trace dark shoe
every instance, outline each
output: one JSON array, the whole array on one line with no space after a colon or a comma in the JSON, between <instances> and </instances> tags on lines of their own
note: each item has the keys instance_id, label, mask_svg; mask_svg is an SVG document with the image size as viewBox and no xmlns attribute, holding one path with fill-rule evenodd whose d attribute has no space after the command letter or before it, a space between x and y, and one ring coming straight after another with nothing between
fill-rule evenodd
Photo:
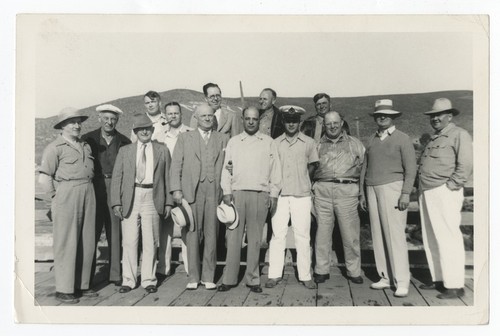
<instances>
[{"instance_id":1,"label":"dark shoe","mask_svg":"<svg viewBox=\"0 0 500 336\"><path fill-rule=\"evenodd\" d=\"M154 285L150 285L146 287L145 290L149 293L156 293L157 291L157 287Z\"/></svg>"},{"instance_id":2,"label":"dark shoe","mask_svg":"<svg viewBox=\"0 0 500 336\"><path fill-rule=\"evenodd\" d=\"M327 280L330 279L330 274L314 274L314 281L317 283L323 283Z\"/></svg>"},{"instance_id":3,"label":"dark shoe","mask_svg":"<svg viewBox=\"0 0 500 336\"><path fill-rule=\"evenodd\" d=\"M55 296L58 301L65 303L71 304L75 304L79 303L79 299L75 298L74 294L69 294L57 292Z\"/></svg>"},{"instance_id":4,"label":"dark shoe","mask_svg":"<svg viewBox=\"0 0 500 336\"><path fill-rule=\"evenodd\" d=\"M456 289L445 289L445 291L444 292L437 295L437 298L442 299L451 299L458 298L464 296L464 290L463 288L460 288Z\"/></svg>"},{"instance_id":5,"label":"dark shoe","mask_svg":"<svg viewBox=\"0 0 500 336\"><path fill-rule=\"evenodd\" d=\"M227 285L222 283L217 289L218 291L222 292L226 292L230 290L230 289L235 287L235 285Z\"/></svg>"},{"instance_id":6,"label":"dark shoe","mask_svg":"<svg viewBox=\"0 0 500 336\"><path fill-rule=\"evenodd\" d=\"M364 281L362 277L360 276L356 277L348 277L348 279L352 282L356 284L363 284Z\"/></svg>"},{"instance_id":7,"label":"dark shoe","mask_svg":"<svg viewBox=\"0 0 500 336\"><path fill-rule=\"evenodd\" d=\"M438 290L443 288L443 282L441 281L436 281L438 282L434 282L426 284L421 284L419 287L420 289L425 290L432 290L436 289Z\"/></svg>"},{"instance_id":8,"label":"dark shoe","mask_svg":"<svg viewBox=\"0 0 500 336\"><path fill-rule=\"evenodd\" d=\"M272 288L279 284L282 280L282 278L269 278L265 284L265 287L268 288Z\"/></svg>"},{"instance_id":9,"label":"dark shoe","mask_svg":"<svg viewBox=\"0 0 500 336\"><path fill-rule=\"evenodd\" d=\"M120 280L113 280L115 281L110 281L110 284L114 284L117 288L118 287L122 285L122 281Z\"/></svg>"},{"instance_id":10,"label":"dark shoe","mask_svg":"<svg viewBox=\"0 0 500 336\"><path fill-rule=\"evenodd\" d=\"M81 294L82 297L98 297L99 295L95 290L91 289L86 289L88 290L81 290L80 294Z\"/></svg>"},{"instance_id":11,"label":"dark shoe","mask_svg":"<svg viewBox=\"0 0 500 336\"><path fill-rule=\"evenodd\" d=\"M301 281L301 284L305 286L308 289L316 289L317 287L314 281L312 280L308 280L306 281Z\"/></svg>"},{"instance_id":12,"label":"dark shoe","mask_svg":"<svg viewBox=\"0 0 500 336\"><path fill-rule=\"evenodd\" d=\"M132 289L131 287L127 286L123 286L119 289L119 293L127 293L131 291Z\"/></svg>"},{"instance_id":13,"label":"dark shoe","mask_svg":"<svg viewBox=\"0 0 500 336\"><path fill-rule=\"evenodd\" d=\"M258 293L262 293L262 289L260 285L246 285L246 287L250 289L251 292Z\"/></svg>"}]
</instances>

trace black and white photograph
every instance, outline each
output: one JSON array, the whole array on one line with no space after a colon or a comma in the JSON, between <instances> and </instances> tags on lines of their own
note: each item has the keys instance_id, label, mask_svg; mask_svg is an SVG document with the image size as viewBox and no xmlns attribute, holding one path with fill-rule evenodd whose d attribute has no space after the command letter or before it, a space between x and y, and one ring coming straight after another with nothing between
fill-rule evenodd
<instances>
[{"instance_id":1,"label":"black and white photograph","mask_svg":"<svg viewBox=\"0 0 500 336\"><path fill-rule=\"evenodd\" d=\"M16 20L16 203L15 224L16 282L14 288L16 319L22 323L233 324L350 325L383 324L413 325L484 324L489 320L489 157L489 15L298 15L294 16L218 15L19 14Z\"/></svg>"}]
</instances>

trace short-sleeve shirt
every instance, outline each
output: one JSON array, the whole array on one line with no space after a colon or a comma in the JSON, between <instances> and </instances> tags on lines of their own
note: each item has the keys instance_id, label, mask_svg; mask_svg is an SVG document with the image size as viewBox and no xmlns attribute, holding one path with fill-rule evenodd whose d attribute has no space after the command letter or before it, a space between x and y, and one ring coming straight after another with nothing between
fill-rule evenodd
<instances>
[{"instance_id":1,"label":"short-sleeve shirt","mask_svg":"<svg viewBox=\"0 0 500 336\"><path fill-rule=\"evenodd\" d=\"M308 171L308 164L319 161L318 153L315 141L311 138L300 132L290 142L285 133L274 140L278 148L282 171L282 181L281 196L287 196L303 197L311 195L311 183Z\"/></svg>"}]
</instances>

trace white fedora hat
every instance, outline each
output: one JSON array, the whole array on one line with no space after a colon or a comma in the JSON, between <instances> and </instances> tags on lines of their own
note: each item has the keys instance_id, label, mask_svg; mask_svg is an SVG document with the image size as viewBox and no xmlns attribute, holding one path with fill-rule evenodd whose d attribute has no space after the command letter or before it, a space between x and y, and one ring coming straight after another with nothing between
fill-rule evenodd
<instances>
[{"instance_id":1,"label":"white fedora hat","mask_svg":"<svg viewBox=\"0 0 500 336\"><path fill-rule=\"evenodd\" d=\"M239 222L239 216L237 211L234 205L234 203L231 203L231 206L226 205L224 202L220 202L222 203L217 207L217 217L221 223L225 224L227 229L232 230L236 228L238 226Z\"/></svg>"},{"instance_id":2,"label":"white fedora hat","mask_svg":"<svg viewBox=\"0 0 500 336\"><path fill-rule=\"evenodd\" d=\"M450 100L446 98L439 98L435 100L433 105L431 111L424 112L424 114L428 115L437 113L446 112L452 113L454 116L459 114L460 112L456 109L452 107L452 104Z\"/></svg>"},{"instance_id":3,"label":"white fedora hat","mask_svg":"<svg viewBox=\"0 0 500 336\"><path fill-rule=\"evenodd\" d=\"M388 99L380 99L375 102L375 106L374 111L369 113L372 117L373 116L377 114L382 114L398 116L402 113L393 109L393 104L392 100Z\"/></svg>"},{"instance_id":4,"label":"white fedora hat","mask_svg":"<svg viewBox=\"0 0 500 336\"><path fill-rule=\"evenodd\" d=\"M185 199L182 199L182 204L174 208L171 212L172 219L174 223L181 227L187 227L190 231L194 231L195 226L192 210L188 203Z\"/></svg>"}]
</instances>

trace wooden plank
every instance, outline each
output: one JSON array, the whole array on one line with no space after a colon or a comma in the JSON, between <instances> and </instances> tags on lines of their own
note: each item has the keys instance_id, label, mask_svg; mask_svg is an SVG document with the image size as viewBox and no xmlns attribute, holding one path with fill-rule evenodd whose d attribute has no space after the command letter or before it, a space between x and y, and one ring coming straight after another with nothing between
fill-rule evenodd
<instances>
[{"instance_id":1,"label":"wooden plank","mask_svg":"<svg viewBox=\"0 0 500 336\"><path fill-rule=\"evenodd\" d=\"M384 291L385 290L375 290L371 289L367 283L368 282L366 278L363 284L356 284L350 281L349 282L353 303L354 306L389 306L390 303Z\"/></svg>"},{"instance_id":2,"label":"wooden plank","mask_svg":"<svg viewBox=\"0 0 500 336\"><path fill-rule=\"evenodd\" d=\"M384 289L385 293L392 307L393 306L428 306L427 302L426 302L412 283L410 283L408 296L400 298L394 296L394 291L390 289Z\"/></svg>"},{"instance_id":3,"label":"wooden plank","mask_svg":"<svg viewBox=\"0 0 500 336\"><path fill-rule=\"evenodd\" d=\"M206 290L205 287L200 285L197 290L184 290L176 299L172 301L171 306L206 306L210 300L217 292L217 290ZM187 284L187 282L184 283Z\"/></svg>"},{"instance_id":4,"label":"wooden plank","mask_svg":"<svg viewBox=\"0 0 500 336\"><path fill-rule=\"evenodd\" d=\"M464 290L465 295L461 298L465 305L469 306L473 306L474 304L474 291L473 280L471 279L465 279L465 283Z\"/></svg>"},{"instance_id":5,"label":"wooden plank","mask_svg":"<svg viewBox=\"0 0 500 336\"><path fill-rule=\"evenodd\" d=\"M35 287L35 305L42 306L58 306L63 304L55 299L55 295L56 291L54 282L47 281L43 284Z\"/></svg>"},{"instance_id":6,"label":"wooden plank","mask_svg":"<svg viewBox=\"0 0 500 336\"><path fill-rule=\"evenodd\" d=\"M412 277L411 281L414 285L417 290L429 306L462 306L466 305L459 299L440 299L436 297L440 292L437 290L423 290L418 287L422 284L422 282Z\"/></svg>"},{"instance_id":7,"label":"wooden plank","mask_svg":"<svg viewBox=\"0 0 500 336\"><path fill-rule=\"evenodd\" d=\"M109 300L112 295L118 294L118 291L120 287L113 284L108 284L103 287L99 288L98 292L99 296L95 298L81 298L80 303L76 305L83 306L94 306L99 305L102 301Z\"/></svg>"},{"instance_id":8,"label":"wooden plank","mask_svg":"<svg viewBox=\"0 0 500 336\"><path fill-rule=\"evenodd\" d=\"M168 278L159 285L157 293L153 293L146 296L135 305L137 306L168 306L183 293L188 282L187 273L177 272L177 270L184 267L178 267L175 274Z\"/></svg>"},{"instance_id":9,"label":"wooden plank","mask_svg":"<svg viewBox=\"0 0 500 336\"><path fill-rule=\"evenodd\" d=\"M257 293L249 292L248 296L245 301L243 305L247 307L250 306L282 306L282 299L286 284L288 280L289 275L284 275L282 282L273 288L265 288L264 284L268 281L267 275L261 276L261 283L263 287L263 293Z\"/></svg>"},{"instance_id":10,"label":"wooden plank","mask_svg":"<svg viewBox=\"0 0 500 336\"><path fill-rule=\"evenodd\" d=\"M235 307L233 306L241 307L247 298L250 292L249 287L248 289L243 281L238 286L226 292L218 292L211 298L207 304L207 306L214 306ZM262 289L266 290L265 288Z\"/></svg>"},{"instance_id":11,"label":"wooden plank","mask_svg":"<svg viewBox=\"0 0 500 336\"><path fill-rule=\"evenodd\" d=\"M330 279L326 280L325 283L318 284L317 297L317 306L353 306L353 301L351 295L349 284L347 279L343 276L338 268L332 268L330 272Z\"/></svg>"},{"instance_id":12,"label":"wooden plank","mask_svg":"<svg viewBox=\"0 0 500 336\"><path fill-rule=\"evenodd\" d=\"M282 306L316 306L317 294L317 289L308 289L298 281L294 274L290 274L287 279L287 283L285 284L285 288L282 299Z\"/></svg>"},{"instance_id":13,"label":"wooden plank","mask_svg":"<svg viewBox=\"0 0 500 336\"><path fill-rule=\"evenodd\" d=\"M122 293L116 292L116 294L107 297L97 303L96 306L133 306L148 294L143 287L138 287L127 293Z\"/></svg>"}]
</instances>

